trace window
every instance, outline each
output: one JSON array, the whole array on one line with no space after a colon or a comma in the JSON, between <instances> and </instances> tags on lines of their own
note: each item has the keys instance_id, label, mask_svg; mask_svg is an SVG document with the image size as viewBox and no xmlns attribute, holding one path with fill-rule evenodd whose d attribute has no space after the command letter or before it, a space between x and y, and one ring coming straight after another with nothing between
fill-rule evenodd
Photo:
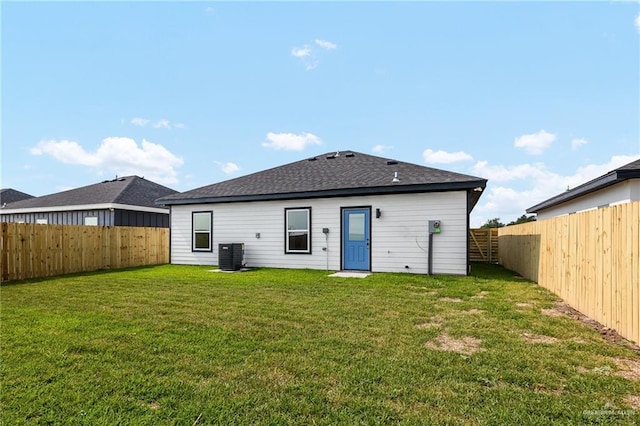
<instances>
[{"instance_id":1,"label":"window","mask_svg":"<svg viewBox=\"0 0 640 426\"><path fill-rule=\"evenodd\" d=\"M96 217L85 217L84 220L84 225L87 226L97 226L98 224L98 218Z\"/></svg>"},{"instance_id":2,"label":"window","mask_svg":"<svg viewBox=\"0 0 640 426\"><path fill-rule=\"evenodd\" d=\"M311 207L305 208L297 208L285 209L285 225L286 229L285 242L285 253L311 253Z\"/></svg>"},{"instance_id":3,"label":"window","mask_svg":"<svg viewBox=\"0 0 640 426\"><path fill-rule=\"evenodd\" d=\"M36 224L48 224L48 222L46 218L44 219L36 219Z\"/></svg>"},{"instance_id":4,"label":"window","mask_svg":"<svg viewBox=\"0 0 640 426\"><path fill-rule=\"evenodd\" d=\"M192 251L212 251L212 211L206 212L193 212L192 217L192 228L193 232L192 239Z\"/></svg>"}]
</instances>

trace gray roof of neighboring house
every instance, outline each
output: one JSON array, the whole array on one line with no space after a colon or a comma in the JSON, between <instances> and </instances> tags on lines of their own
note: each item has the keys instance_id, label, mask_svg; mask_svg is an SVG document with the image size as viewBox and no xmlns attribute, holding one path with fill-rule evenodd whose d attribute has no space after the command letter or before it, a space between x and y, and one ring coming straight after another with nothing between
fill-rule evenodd
<instances>
[{"instance_id":1,"label":"gray roof of neighboring house","mask_svg":"<svg viewBox=\"0 0 640 426\"><path fill-rule=\"evenodd\" d=\"M7 204L27 199L34 198L34 196L25 193L11 188L0 189L0 206L6 203Z\"/></svg>"},{"instance_id":2,"label":"gray roof of neighboring house","mask_svg":"<svg viewBox=\"0 0 640 426\"><path fill-rule=\"evenodd\" d=\"M374 156L353 151L343 151L338 153L331 152L255 173L229 180L161 198L157 202L165 205L291 199L362 195L449 191L454 190L472 190L478 188L485 189L487 180L477 177ZM481 190L471 191L470 200L470 209L475 205L481 194ZM396 171L399 182L393 182Z\"/></svg>"},{"instance_id":3,"label":"gray roof of neighboring house","mask_svg":"<svg viewBox=\"0 0 640 426\"><path fill-rule=\"evenodd\" d=\"M178 192L138 176L126 176L74 189L15 202L7 205L5 209L53 208L64 206L102 204L120 204L158 208L154 201L158 198Z\"/></svg>"},{"instance_id":4,"label":"gray roof of neighboring house","mask_svg":"<svg viewBox=\"0 0 640 426\"><path fill-rule=\"evenodd\" d=\"M640 159L634 161L609 172L601 176L558 195L550 198L527 209L526 213L535 213L588 194L615 184L631 179L640 178Z\"/></svg>"}]
</instances>

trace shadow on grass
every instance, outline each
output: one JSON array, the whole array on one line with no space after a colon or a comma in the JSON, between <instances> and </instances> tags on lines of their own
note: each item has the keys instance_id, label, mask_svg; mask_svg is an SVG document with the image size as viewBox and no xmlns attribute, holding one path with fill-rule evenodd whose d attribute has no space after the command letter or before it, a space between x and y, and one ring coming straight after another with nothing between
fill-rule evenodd
<instances>
[{"instance_id":1,"label":"shadow on grass","mask_svg":"<svg viewBox=\"0 0 640 426\"><path fill-rule=\"evenodd\" d=\"M512 282L515 280L522 280L527 282L531 282L518 274L518 273L505 268L501 265L476 262L471 262L471 271L470 276L485 279L497 281L508 281Z\"/></svg>"},{"instance_id":2,"label":"shadow on grass","mask_svg":"<svg viewBox=\"0 0 640 426\"><path fill-rule=\"evenodd\" d=\"M163 265L145 265L141 266L124 268L112 269L107 268L94 271L88 271L59 275L26 279L18 280L4 281L0 282L0 287L7 287L17 285L33 284L48 281L52 279L81 277L86 276L94 276L114 273L115 272L127 272L149 270L158 267L165 266Z\"/></svg>"}]
</instances>

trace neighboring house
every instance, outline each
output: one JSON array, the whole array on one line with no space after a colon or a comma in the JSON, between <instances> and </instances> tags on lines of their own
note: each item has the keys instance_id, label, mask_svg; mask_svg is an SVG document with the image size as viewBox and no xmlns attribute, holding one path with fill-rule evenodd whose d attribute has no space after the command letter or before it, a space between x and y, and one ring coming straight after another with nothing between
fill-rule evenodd
<instances>
[{"instance_id":1,"label":"neighboring house","mask_svg":"<svg viewBox=\"0 0 640 426\"><path fill-rule=\"evenodd\" d=\"M599 177L526 209L526 213L536 213L539 220L598 208L640 200L640 159L639 159L609 172Z\"/></svg>"},{"instance_id":2,"label":"neighboring house","mask_svg":"<svg viewBox=\"0 0 640 426\"><path fill-rule=\"evenodd\" d=\"M7 222L112 226L169 227L169 210L154 204L157 198L178 192L137 176L126 176L71 190L9 203L0 210L0 221Z\"/></svg>"},{"instance_id":3,"label":"neighboring house","mask_svg":"<svg viewBox=\"0 0 640 426\"><path fill-rule=\"evenodd\" d=\"M11 188L0 189L0 207L10 203L27 199L34 198L34 196L15 190Z\"/></svg>"},{"instance_id":4,"label":"neighboring house","mask_svg":"<svg viewBox=\"0 0 640 426\"><path fill-rule=\"evenodd\" d=\"M244 243L244 262L250 267L300 268L428 273L429 245L429 221L441 220L440 233L433 234L432 273L466 275L468 271L469 214L478 201L487 183L485 179L373 156L351 151L328 153L234 179L161 198L156 202L171 207L171 262L177 264L218 265L218 244Z\"/></svg>"}]
</instances>

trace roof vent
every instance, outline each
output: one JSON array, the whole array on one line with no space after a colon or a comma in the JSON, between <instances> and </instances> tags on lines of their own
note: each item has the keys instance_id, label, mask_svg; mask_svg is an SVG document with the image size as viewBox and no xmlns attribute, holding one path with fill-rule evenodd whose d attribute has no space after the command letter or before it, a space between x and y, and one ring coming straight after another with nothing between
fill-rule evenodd
<instances>
[{"instance_id":1,"label":"roof vent","mask_svg":"<svg viewBox=\"0 0 640 426\"><path fill-rule=\"evenodd\" d=\"M399 163L395 160L387 160L386 163L388 165L395 165Z\"/></svg>"},{"instance_id":2,"label":"roof vent","mask_svg":"<svg viewBox=\"0 0 640 426\"><path fill-rule=\"evenodd\" d=\"M351 158L355 156L355 154L351 152L349 154L348 152L345 156L348 158Z\"/></svg>"},{"instance_id":3,"label":"roof vent","mask_svg":"<svg viewBox=\"0 0 640 426\"><path fill-rule=\"evenodd\" d=\"M309 160L307 161L316 161L317 159L317 157L312 157L307 159Z\"/></svg>"},{"instance_id":4,"label":"roof vent","mask_svg":"<svg viewBox=\"0 0 640 426\"><path fill-rule=\"evenodd\" d=\"M337 157L334 155L329 155L331 156L327 156L326 159L334 159Z\"/></svg>"},{"instance_id":5,"label":"roof vent","mask_svg":"<svg viewBox=\"0 0 640 426\"><path fill-rule=\"evenodd\" d=\"M396 172L398 171L394 172L394 178L392 179L392 183L396 183L401 181L400 180L398 176L398 172Z\"/></svg>"}]
</instances>

